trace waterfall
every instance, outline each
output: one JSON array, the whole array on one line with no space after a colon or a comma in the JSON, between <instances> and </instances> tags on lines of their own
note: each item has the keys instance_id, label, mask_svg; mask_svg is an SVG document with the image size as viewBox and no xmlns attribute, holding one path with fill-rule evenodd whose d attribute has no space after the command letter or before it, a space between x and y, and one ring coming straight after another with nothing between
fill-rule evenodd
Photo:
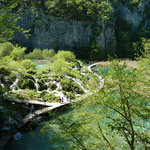
<instances>
[{"instance_id":1,"label":"waterfall","mask_svg":"<svg viewBox=\"0 0 150 150\"><path fill-rule=\"evenodd\" d=\"M68 103L68 101L67 96L62 93L63 92L56 91L55 96L60 97L63 101L63 103Z\"/></svg>"},{"instance_id":2,"label":"waterfall","mask_svg":"<svg viewBox=\"0 0 150 150\"><path fill-rule=\"evenodd\" d=\"M0 83L1 87L4 88L4 84L2 83Z\"/></svg>"},{"instance_id":3,"label":"waterfall","mask_svg":"<svg viewBox=\"0 0 150 150\"><path fill-rule=\"evenodd\" d=\"M39 80L34 76L33 75L34 81L34 82L36 89L37 93L39 90L37 81Z\"/></svg>"},{"instance_id":4,"label":"waterfall","mask_svg":"<svg viewBox=\"0 0 150 150\"><path fill-rule=\"evenodd\" d=\"M17 87L18 90L21 90L18 84L19 78L16 78L16 79L12 85L10 87L11 91L13 92L17 91L13 88Z\"/></svg>"},{"instance_id":5,"label":"waterfall","mask_svg":"<svg viewBox=\"0 0 150 150\"><path fill-rule=\"evenodd\" d=\"M86 93L90 92L84 88L81 83L83 83L78 79L74 78L66 75L67 78L70 79L71 79L79 85L85 93Z\"/></svg>"}]
</instances>

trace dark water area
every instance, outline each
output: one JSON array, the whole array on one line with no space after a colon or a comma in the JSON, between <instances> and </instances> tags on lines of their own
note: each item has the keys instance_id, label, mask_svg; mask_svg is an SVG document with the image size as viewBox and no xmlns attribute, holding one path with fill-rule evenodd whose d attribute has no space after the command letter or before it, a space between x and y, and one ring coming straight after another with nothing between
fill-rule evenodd
<instances>
[{"instance_id":1,"label":"dark water area","mask_svg":"<svg viewBox=\"0 0 150 150\"><path fill-rule=\"evenodd\" d=\"M12 138L11 142L8 144L5 150L47 150L51 149L55 150L55 146L57 146L58 144L62 144L64 143L59 143L57 142L52 145L50 144L50 140L54 139L57 135L54 135L57 133L53 131L58 131L58 125L53 125L53 124L49 126L49 128L46 133L42 134L41 131L45 124L46 123L52 122L55 121L50 114L43 117L45 118L41 120L41 123L37 124L36 127L32 128L32 129L28 127L29 128L27 132L20 132L24 135L19 140L15 140ZM57 110L53 111L58 113L56 114L63 115L67 115L68 113L73 111L73 109L69 108L64 108L62 109Z\"/></svg>"}]
</instances>

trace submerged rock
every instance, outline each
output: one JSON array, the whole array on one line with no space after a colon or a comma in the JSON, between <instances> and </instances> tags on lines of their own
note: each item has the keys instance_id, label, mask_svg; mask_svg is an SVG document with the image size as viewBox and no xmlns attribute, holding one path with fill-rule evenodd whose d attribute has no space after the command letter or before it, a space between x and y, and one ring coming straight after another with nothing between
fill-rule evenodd
<instances>
[{"instance_id":1,"label":"submerged rock","mask_svg":"<svg viewBox=\"0 0 150 150\"><path fill-rule=\"evenodd\" d=\"M19 132L17 132L13 137L14 140L20 140L21 139L23 135Z\"/></svg>"}]
</instances>

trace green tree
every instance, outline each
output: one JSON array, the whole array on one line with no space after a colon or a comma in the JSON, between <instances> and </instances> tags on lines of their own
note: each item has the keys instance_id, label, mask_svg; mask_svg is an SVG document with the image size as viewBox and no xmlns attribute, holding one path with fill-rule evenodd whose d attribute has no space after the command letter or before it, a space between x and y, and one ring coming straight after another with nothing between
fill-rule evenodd
<instances>
[{"instance_id":1,"label":"green tree","mask_svg":"<svg viewBox=\"0 0 150 150\"><path fill-rule=\"evenodd\" d=\"M11 40L14 36L15 31L16 32L20 32L22 33L27 37L28 30L27 32L27 30L23 30L22 28L17 25L18 18L19 19L20 19L19 15L16 14L20 12L15 13L17 12L13 11L17 6L18 5L18 1L12 0L8 1L10 0L2 0L0 3L0 42L3 42Z\"/></svg>"},{"instance_id":2,"label":"green tree","mask_svg":"<svg viewBox=\"0 0 150 150\"><path fill-rule=\"evenodd\" d=\"M102 149L129 149L133 150L138 149L147 149L150 144L150 138L149 121L150 117L149 110L150 87L149 80L145 82L149 77L147 71L141 72L141 67L136 69L128 70L125 63L121 64L120 62L112 61L112 71L105 77L105 85L98 92L94 93L90 96L88 95L86 99L76 105L74 111L70 112L66 115L60 116L62 115L56 116L56 121L52 122L53 124L57 124L59 130L54 132L59 136L54 138L54 141L51 141L52 146L54 142L62 141L67 143L58 145L58 149L63 146L67 149L79 149L83 150ZM141 63L146 62L148 68L149 64L145 58L141 58ZM50 126L48 124L46 127Z\"/></svg>"}]
</instances>

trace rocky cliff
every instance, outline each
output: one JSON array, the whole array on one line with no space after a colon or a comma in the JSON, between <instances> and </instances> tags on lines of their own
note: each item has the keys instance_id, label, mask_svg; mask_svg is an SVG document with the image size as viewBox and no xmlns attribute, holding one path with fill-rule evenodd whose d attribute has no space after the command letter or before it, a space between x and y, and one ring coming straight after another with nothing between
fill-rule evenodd
<instances>
[{"instance_id":1,"label":"rocky cliff","mask_svg":"<svg viewBox=\"0 0 150 150\"><path fill-rule=\"evenodd\" d=\"M18 23L19 25L25 29L31 29L30 34L32 35L28 38L30 39L25 39L21 34L17 33L14 39L14 41L18 42L23 45L28 47L29 48L33 48L46 49L44 48L63 49L71 50L77 48L83 49L81 48L88 46L93 37L100 46L113 52L116 48L117 44L116 31L115 22L115 18L112 26L108 26L106 27L102 20L100 24L98 31L92 26L96 25L92 22L80 21L78 21L74 19L69 19L66 17L63 18L55 17L46 12L41 6L41 8L39 7L38 9L34 10L30 8L23 8L23 12L21 18L21 19ZM125 5L121 3L117 3L114 7L112 4L112 6L115 12L114 19L116 14L119 19L124 19L128 22L132 24L132 30L137 31L142 22L146 15L145 8L146 4L147 6L147 1L143 1L141 6L138 8L130 9ZM147 21L148 22L144 22L143 27L149 26L149 22Z\"/></svg>"}]
</instances>

